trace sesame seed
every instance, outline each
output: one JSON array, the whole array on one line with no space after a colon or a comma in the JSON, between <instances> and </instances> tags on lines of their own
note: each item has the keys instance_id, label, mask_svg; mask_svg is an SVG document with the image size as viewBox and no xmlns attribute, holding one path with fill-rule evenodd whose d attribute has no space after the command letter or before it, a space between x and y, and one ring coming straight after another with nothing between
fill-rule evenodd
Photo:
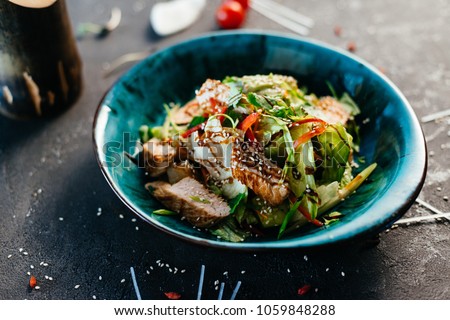
<instances>
[{"instance_id":1,"label":"sesame seed","mask_svg":"<svg viewBox=\"0 0 450 320\"><path fill-rule=\"evenodd\" d=\"M34 269L34 265L30 265L30 268L33 269Z\"/></svg>"},{"instance_id":2,"label":"sesame seed","mask_svg":"<svg viewBox=\"0 0 450 320\"><path fill-rule=\"evenodd\" d=\"M304 260L307 261L308 261L308 259L307 255L304 255Z\"/></svg>"},{"instance_id":3,"label":"sesame seed","mask_svg":"<svg viewBox=\"0 0 450 320\"><path fill-rule=\"evenodd\" d=\"M48 280L49 277L47 275L43 276L46 277L44 278Z\"/></svg>"},{"instance_id":4,"label":"sesame seed","mask_svg":"<svg viewBox=\"0 0 450 320\"><path fill-rule=\"evenodd\" d=\"M99 276L98 280L99 279L100 282L102 280L102 276Z\"/></svg>"},{"instance_id":5,"label":"sesame seed","mask_svg":"<svg viewBox=\"0 0 450 320\"><path fill-rule=\"evenodd\" d=\"M77 289L81 286L78 284L73 287L76 289Z\"/></svg>"},{"instance_id":6,"label":"sesame seed","mask_svg":"<svg viewBox=\"0 0 450 320\"><path fill-rule=\"evenodd\" d=\"M42 193L42 189L40 187L37 191L38 194L41 194Z\"/></svg>"},{"instance_id":7,"label":"sesame seed","mask_svg":"<svg viewBox=\"0 0 450 320\"><path fill-rule=\"evenodd\" d=\"M40 290L40 286L35 286L34 289L36 290Z\"/></svg>"},{"instance_id":8,"label":"sesame seed","mask_svg":"<svg viewBox=\"0 0 450 320\"><path fill-rule=\"evenodd\" d=\"M121 283L123 283L127 280L123 279L122 278Z\"/></svg>"},{"instance_id":9,"label":"sesame seed","mask_svg":"<svg viewBox=\"0 0 450 320\"><path fill-rule=\"evenodd\" d=\"M123 219L124 217L121 213L119 216L120 219Z\"/></svg>"},{"instance_id":10,"label":"sesame seed","mask_svg":"<svg viewBox=\"0 0 450 320\"><path fill-rule=\"evenodd\" d=\"M148 267L151 269L149 270L153 270L154 269L153 266Z\"/></svg>"},{"instance_id":11,"label":"sesame seed","mask_svg":"<svg viewBox=\"0 0 450 320\"><path fill-rule=\"evenodd\" d=\"M49 277L48 280L53 281L53 277Z\"/></svg>"},{"instance_id":12,"label":"sesame seed","mask_svg":"<svg viewBox=\"0 0 450 320\"><path fill-rule=\"evenodd\" d=\"M42 266L44 263L45 262L40 262L40 266Z\"/></svg>"},{"instance_id":13,"label":"sesame seed","mask_svg":"<svg viewBox=\"0 0 450 320\"><path fill-rule=\"evenodd\" d=\"M147 269L146 272L149 276L150 272L149 269L148 271Z\"/></svg>"},{"instance_id":14,"label":"sesame seed","mask_svg":"<svg viewBox=\"0 0 450 320\"><path fill-rule=\"evenodd\" d=\"M242 269L241 274L245 274L245 272L247 271L243 270Z\"/></svg>"},{"instance_id":15,"label":"sesame seed","mask_svg":"<svg viewBox=\"0 0 450 320\"><path fill-rule=\"evenodd\" d=\"M7 258L10 259L12 256L12 254L9 254Z\"/></svg>"},{"instance_id":16,"label":"sesame seed","mask_svg":"<svg viewBox=\"0 0 450 320\"><path fill-rule=\"evenodd\" d=\"M43 266L46 267L48 266L48 263L43 263Z\"/></svg>"},{"instance_id":17,"label":"sesame seed","mask_svg":"<svg viewBox=\"0 0 450 320\"><path fill-rule=\"evenodd\" d=\"M28 270L27 275L30 276L31 276L31 274Z\"/></svg>"},{"instance_id":18,"label":"sesame seed","mask_svg":"<svg viewBox=\"0 0 450 320\"><path fill-rule=\"evenodd\" d=\"M92 297L95 301L97 299L95 295L92 296Z\"/></svg>"},{"instance_id":19,"label":"sesame seed","mask_svg":"<svg viewBox=\"0 0 450 320\"><path fill-rule=\"evenodd\" d=\"M139 227L137 226L135 228L137 232L139 229Z\"/></svg>"},{"instance_id":20,"label":"sesame seed","mask_svg":"<svg viewBox=\"0 0 450 320\"><path fill-rule=\"evenodd\" d=\"M222 274L226 276L228 275L228 271L226 271Z\"/></svg>"},{"instance_id":21,"label":"sesame seed","mask_svg":"<svg viewBox=\"0 0 450 320\"><path fill-rule=\"evenodd\" d=\"M289 268L288 267L287 271L289 274L291 272Z\"/></svg>"},{"instance_id":22,"label":"sesame seed","mask_svg":"<svg viewBox=\"0 0 450 320\"><path fill-rule=\"evenodd\" d=\"M331 269L328 268L327 267L325 271L327 272Z\"/></svg>"},{"instance_id":23,"label":"sesame seed","mask_svg":"<svg viewBox=\"0 0 450 320\"><path fill-rule=\"evenodd\" d=\"M63 217L59 217L59 221L63 221L65 219Z\"/></svg>"},{"instance_id":24,"label":"sesame seed","mask_svg":"<svg viewBox=\"0 0 450 320\"><path fill-rule=\"evenodd\" d=\"M100 210L98 213L97 211L97 216L101 216L102 212Z\"/></svg>"},{"instance_id":25,"label":"sesame seed","mask_svg":"<svg viewBox=\"0 0 450 320\"><path fill-rule=\"evenodd\" d=\"M134 222L138 221L134 218L130 220L133 222Z\"/></svg>"},{"instance_id":26,"label":"sesame seed","mask_svg":"<svg viewBox=\"0 0 450 320\"><path fill-rule=\"evenodd\" d=\"M102 210L101 206L100 208L99 206L98 211L101 212Z\"/></svg>"},{"instance_id":27,"label":"sesame seed","mask_svg":"<svg viewBox=\"0 0 450 320\"><path fill-rule=\"evenodd\" d=\"M23 255L27 256L28 254L28 252L23 252Z\"/></svg>"},{"instance_id":28,"label":"sesame seed","mask_svg":"<svg viewBox=\"0 0 450 320\"><path fill-rule=\"evenodd\" d=\"M345 277L345 273L343 272L341 272L341 276L344 277Z\"/></svg>"},{"instance_id":29,"label":"sesame seed","mask_svg":"<svg viewBox=\"0 0 450 320\"><path fill-rule=\"evenodd\" d=\"M19 248L19 249L20 254L23 250L23 248Z\"/></svg>"},{"instance_id":30,"label":"sesame seed","mask_svg":"<svg viewBox=\"0 0 450 320\"><path fill-rule=\"evenodd\" d=\"M179 272L184 273L185 273L186 270L184 269Z\"/></svg>"}]
</instances>

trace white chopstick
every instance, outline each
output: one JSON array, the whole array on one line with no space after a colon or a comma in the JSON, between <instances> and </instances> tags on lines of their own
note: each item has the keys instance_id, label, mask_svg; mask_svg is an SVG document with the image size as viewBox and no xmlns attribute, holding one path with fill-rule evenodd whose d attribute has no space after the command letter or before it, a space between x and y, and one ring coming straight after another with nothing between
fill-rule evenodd
<instances>
[{"instance_id":1,"label":"white chopstick","mask_svg":"<svg viewBox=\"0 0 450 320\"><path fill-rule=\"evenodd\" d=\"M432 114L422 117L421 120L422 123L425 123L440 119L445 117L450 116L450 109L448 109L443 111L442 111Z\"/></svg>"},{"instance_id":2,"label":"white chopstick","mask_svg":"<svg viewBox=\"0 0 450 320\"><path fill-rule=\"evenodd\" d=\"M435 214L441 215L445 213L438 209L426 202L418 198L417 197L416 201L418 204L428 209ZM450 220L450 217L446 217L447 220Z\"/></svg>"},{"instance_id":3,"label":"white chopstick","mask_svg":"<svg viewBox=\"0 0 450 320\"><path fill-rule=\"evenodd\" d=\"M262 6L256 2L255 3L251 3L251 8L259 13L286 28L290 30L303 36L305 36L309 34L309 29L306 27L291 20L287 19L272 11Z\"/></svg>"},{"instance_id":4,"label":"white chopstick","mask_svg":"<svg viewBox=\"0 0 450 320\"><path fill-rule=\"evenodd\" d=\"M197 300L201 300L202 294L203 285L204 281L205 269L205 265L202 265L201 268L199 283L197 295Z\"/></svg>"},{"instance_id":5,"label":"white chopstick","mask_svg":"<svg viewBox=\"0 0 450 320\"><path fill-rule=\"evenodd\" d=\"M314 25L314 20L302 14L275 1L271 0L253 0L250 5L255 4L264 7L272 12L284 17L290 20L298 23L303 25L308 28L312 28Z\"/></svg>"},{"instance_id":6,"label":"white chopstick","mask_svg":"<svg viewBox=\"0 0 450 320\"><path fill-rule=\"evenodd\" d=\"M402 219L395 222L394 225L405 224L411 223L424 221L437 219L442 218L450 218L450 212L446 213L436 214L425 216L415 217Z\"/></svg>"}]
</instances>

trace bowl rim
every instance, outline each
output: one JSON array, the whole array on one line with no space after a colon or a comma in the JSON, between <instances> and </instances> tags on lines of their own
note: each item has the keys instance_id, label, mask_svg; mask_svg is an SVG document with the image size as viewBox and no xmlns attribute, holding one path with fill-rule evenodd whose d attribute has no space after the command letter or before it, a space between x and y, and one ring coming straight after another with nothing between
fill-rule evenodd
<instances>
[{"instance_id":1,"label":"bowl rim","mask_svg":"<svg viewBox=\"0 0 450 320\"><path fill-rule=\"evenodd\" d=\"M208 32L167 46L152 53L123 74L108 88L101 98L96 110L92 127L93 146L96 159L103 175L111 188L121 201L138 217L158 230L194 244L204 246L222 249L229 249L243 251L262 251L278 249L317 249L346 243L373 235L389 227L405 213L412 205L420 193L425 181L428 163L426 139L416 114L407 99L394 83L376 67L356 55L335 46L322 41L282 32L267 31L260 29L242 29L235 31L222 31ZM153 219L146 213L135 207L132 202L117 188L107 169L102 165L99 153L100 148L97 139L99 114L106 105L105 99L115 86L128 76L137 71L141 65L154 56L181 46L186 46L192 42L206 40L212 37L226 37L235 35L254 36L263 36L286 39L301 42L334 52L363 65L382 80L392 90L402 103L410 117L413 128L411 132L415 132L421 137L420 141L414 141L418 145L423 146L423 154L410 161L421 165L421 175L419 183L412 189L411 187L406 188L408 196L401 204L387 210L390 214L385 214L384 219L364 228L360 228L357 233L353 232L334 238L328 238L328 241L311 242L304 239L290 239L286 241L274 240L263 242L245 242L235 243L203 238L187 234L171 228L163 223ZM388 190L394 186L390 185Z\"/></svg>"}]
</instances>

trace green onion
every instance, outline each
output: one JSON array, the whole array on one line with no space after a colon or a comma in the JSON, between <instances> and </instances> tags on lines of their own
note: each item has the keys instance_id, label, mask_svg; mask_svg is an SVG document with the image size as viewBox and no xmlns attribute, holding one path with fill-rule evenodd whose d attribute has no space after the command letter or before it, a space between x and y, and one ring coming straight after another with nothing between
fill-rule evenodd
<instances>
[{"instance_id":1,"label":"green onion","mask_svg":"<svg viewBox=\"0 0 450 320\"><path fill-rule=\"evenodd\" d=\"M170 210L164 209L157 209L159 210L155 210L154 209L153 214L162 215L160 216L165 216L178 215L178 213Z\"/></svg>"},{"instance_id":2,"label":"green onion","mask_svg":"<svg viewBox=\"0 0 450 320\"><path fill-rule=\"evenodd\" d=\"M200 198L199 196L190 196L190 197L193 201L203 203L208 204L212 203L210 201L204 198Z\"/></svg>"},{"instance_id":3,"label":"green onion","mask_svg":"<svg viewBox=\"0 0 450 320\"><path fill-rule=\"evenodd\" d=\"M292 218L295 213L296 213L301 202L301 200L297 200L291 207L287 213L285 217L279 230L278 237L276 238L280 239L283 235L285 231L288 224Z\"/></svg>"}]
</instances>

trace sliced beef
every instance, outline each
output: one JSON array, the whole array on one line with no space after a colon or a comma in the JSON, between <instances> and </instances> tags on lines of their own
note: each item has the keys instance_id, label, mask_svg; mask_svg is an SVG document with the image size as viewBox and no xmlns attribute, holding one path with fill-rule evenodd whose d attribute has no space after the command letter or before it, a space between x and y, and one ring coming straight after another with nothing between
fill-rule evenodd
<instances>
[{"instance_id":1,"label":"sliced beef","mask_svg":"<svg viewBox=\"0 0 450 320\"><path fill-rule=\"evenodd\" d=\"M224 200L210 191L195 179L190 177L187 177L171 186L169 183L159 181L148 184L153 188L153 195L165 206L171 210L181 214L192 224L198 227L208 227L213 225L223 218L229 215L230 208Z\"/></svg>"}]
</instances>

